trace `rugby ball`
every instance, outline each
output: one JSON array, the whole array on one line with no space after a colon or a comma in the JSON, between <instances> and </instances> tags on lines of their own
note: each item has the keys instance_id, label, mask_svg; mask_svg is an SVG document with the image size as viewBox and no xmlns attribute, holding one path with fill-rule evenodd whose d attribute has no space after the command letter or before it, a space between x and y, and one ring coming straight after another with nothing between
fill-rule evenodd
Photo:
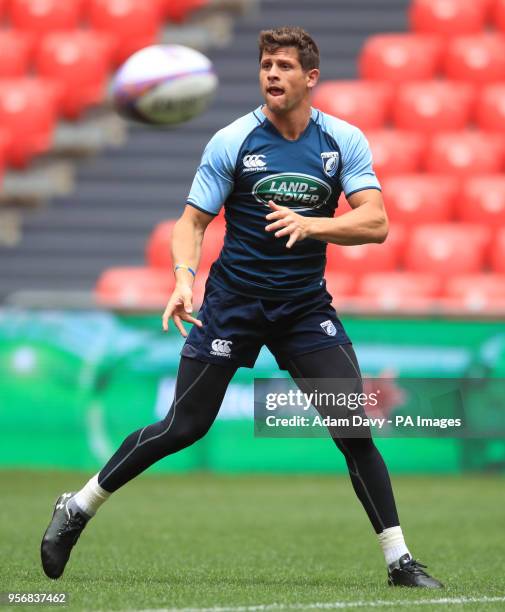
<instances>
[{"instance_id":1,"label":"rugby ball","mask_svg":"<svg viewBox=\"0 0 505 612\"><path fill-rule=\"evenodd\" d=\"M140 50L127 59L114 76L112 83L112 103L120 115L128 119L158 126L169 126L185 122L202 113L208 106L217 88L218 80L214 72L212 62L203 54L193 49L180 45L153 45Z\"/></svg>"}]
</instances>

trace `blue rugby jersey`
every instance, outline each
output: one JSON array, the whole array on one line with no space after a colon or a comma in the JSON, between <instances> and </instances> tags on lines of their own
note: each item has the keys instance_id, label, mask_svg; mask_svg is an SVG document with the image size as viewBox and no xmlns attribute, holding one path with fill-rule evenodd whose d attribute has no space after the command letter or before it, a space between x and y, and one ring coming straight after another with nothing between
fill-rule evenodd
<instances>
[{"instance_id":1,"label":"blue rugby jersey","mask_svg":"<svg viewBox=\"0 0 505 612\"><path fill-rule=\"evenodd\" d=\"M285 247L288 237L275 238L274 233L264 231L268 221L264 218L271 211L267 204L269 199L306 217L333 217L342 190L347 196L364 189L381 189L373 170L371 153L365 137L358 128L315 109L311 110L311 119L306 129L296 141L286 140L268 119L260 107L217 132L206 146L187 199L188 204L215 216L225 206L226 232L224 246L218 259L212 267L211 274L217 284L245 295L267 299L290 299L306 292L314 291L322 285L326 258L326 243L309 238L295 243L290 250Z\"/></svg>"}]
</instances>

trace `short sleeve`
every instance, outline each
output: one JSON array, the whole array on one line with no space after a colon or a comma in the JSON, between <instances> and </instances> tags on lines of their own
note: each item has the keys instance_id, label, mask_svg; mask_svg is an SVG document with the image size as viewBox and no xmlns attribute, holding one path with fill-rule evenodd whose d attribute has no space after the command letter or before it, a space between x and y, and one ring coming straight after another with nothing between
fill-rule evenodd
<instances>
[{"instance_id":1,"label":"short sleeve","mask_svg":"<svg viewBox=\"0 0 505 612\"><path fill-rule=\"evenodd\" d=\"M187 201L199 209L210 214L217 215L233 188L234 180L234 167L219 131L209 142L204 151L201 161L194 178Z\"/></svg>"},{"instance_id":2,"label":"short sleeve","mask_svg":"<svg viewBox=\"0 0 505 612\"><path fill-rule=\"evenodd\" d=\"M363 134L359 129L355 128L352 132L347 142L345 147L342 147L342 158L341 181L344 192L347 197L358 191L369 189L381 189L380 184L373 170L373 164L371 151L368 142Z\"/></svg>"}]
</instances>

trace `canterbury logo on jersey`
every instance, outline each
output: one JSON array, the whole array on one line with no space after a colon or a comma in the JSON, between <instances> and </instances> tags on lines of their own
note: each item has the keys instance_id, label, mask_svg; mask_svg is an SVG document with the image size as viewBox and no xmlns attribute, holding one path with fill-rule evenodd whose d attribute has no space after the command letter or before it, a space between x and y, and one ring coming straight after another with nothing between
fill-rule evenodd
<instances>
[{"instance_id":1,"label":"canterbury logo on jersey","mask_svg":"<svg viewBox=\"0 0 505 612\"><path fill-rule=\"evenodd\" d=\"M231 354L231 349L232 341L219 339L214 339L211 344L211 349L210 354L218 356L230 358Z\"/></svg>"},{"instance_id":2,"label":"canterbury logo on jersey","mask_svg":"<svg viewBox=\"0 0 505 612\"><path fill-rule=\"evenodd\" d=\"M263 170L266 166L265 155L252 154L244 156L243 160L244 168L248 170Z\"/></svg>"}]
</instances>

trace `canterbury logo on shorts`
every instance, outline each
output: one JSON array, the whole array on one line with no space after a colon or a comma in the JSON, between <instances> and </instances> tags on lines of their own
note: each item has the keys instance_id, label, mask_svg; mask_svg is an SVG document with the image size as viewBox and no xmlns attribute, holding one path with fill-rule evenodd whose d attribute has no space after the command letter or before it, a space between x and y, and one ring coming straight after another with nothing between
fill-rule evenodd
<instances>
[{"instance_id":1,"label":"canterbury logo on shorts","mask_svg":"<svg viewBox=\"0 0 505 612\"><path fill-rule=\"evenodd\" d=\"M211 344L211 349L210 354L217 356L231 358L231 349L232 341L230 340L214 339Z\"/></svg>"}]
</instances>

